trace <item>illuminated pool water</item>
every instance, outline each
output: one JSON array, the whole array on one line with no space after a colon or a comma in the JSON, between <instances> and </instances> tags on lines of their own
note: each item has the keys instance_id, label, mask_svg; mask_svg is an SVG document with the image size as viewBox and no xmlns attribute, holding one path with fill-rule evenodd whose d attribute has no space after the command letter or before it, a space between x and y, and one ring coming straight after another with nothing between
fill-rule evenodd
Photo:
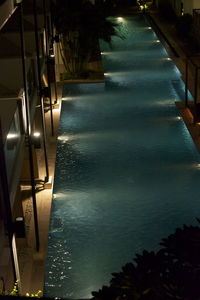
<instances>
[{"instance_id":1,"label":"illuminated pool water","mask_svg":"<svg viewBox=\"0 0 200 300\"><path fill-rule=\"evenodd\" d=\"M139 16L123 19L123 33L127 39L114 38L112 49L102 43L103 58L106 75L106 82L97 84L66 84L64 90L57 151L56 170L46 270L45 286L46 296L69 298L91 298L91 291L98 290L103 284L107 284L111 277L111 273L119 271L122 265L130 261L142 249L155 250L162 238L167 236L184 223L193 224L200 208L200 183L199 155L187 130L174 104L174 100L181 100L184 94L184 86L179 72L152 30Z\"/></svg>"}]
</instances>

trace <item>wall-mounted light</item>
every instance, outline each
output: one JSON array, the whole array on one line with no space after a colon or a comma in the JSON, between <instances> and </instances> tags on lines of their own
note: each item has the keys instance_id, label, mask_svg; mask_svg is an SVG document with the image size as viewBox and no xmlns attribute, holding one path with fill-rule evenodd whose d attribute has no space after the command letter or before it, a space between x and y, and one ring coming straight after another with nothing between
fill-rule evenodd
<instances>
[{"instance_id":1,"label":"wall-mounted light","mask_svg":"<svg viewBox=\"0 0 200 300\"><path fill-rule=\"evenodd\" d=\"M7 135L7 139L10 139L8 140L12 139L16 139L18 136L18 135L14 133L10 133Z\"/></svg>"},{"instance_id":2,"label":"wall-mounted light","mask_svg":"<svg viewBox=\"0 0 200 300\"><path fill-rule=\"evenodd\" d=\"M54 58L55 57L54 52L52 47L49 51L49 54L51 58Z\"/></svg>"},{"instance_id":3,"label":"wall-mounted light","mask_svg":"<svg viewBox=\"0 0 200 300\"><path fill-rule=\"evenodd\" d=\"M41 148L41 136L40 132L34 132L32 135L32 142L35 148L37 149Z\"/></svg>"},{"instance_id":4,"label":"wall-mounted light","mask_svg":"<svg viewBox=\"0 0 200 300\"><path fill-rule=\"evenodd\" d=\"M18 137L19 137L18 134L14 133L8 133L7 137L7 141L6 146L8 150L13 150L16 145L17 145Z\"/></svg>"},{"instance_id":5,"label":"wall-mounted light","mask_svg":"<svg viewBox=\"0 0 200 300\"><path fill-rule=\"evenodd\" d=\"M24 217L20 216L21 217L16 217L14 225L15 233L17 238L24 238L25 236L25 226Z\"/></svg>"}]
</instances>

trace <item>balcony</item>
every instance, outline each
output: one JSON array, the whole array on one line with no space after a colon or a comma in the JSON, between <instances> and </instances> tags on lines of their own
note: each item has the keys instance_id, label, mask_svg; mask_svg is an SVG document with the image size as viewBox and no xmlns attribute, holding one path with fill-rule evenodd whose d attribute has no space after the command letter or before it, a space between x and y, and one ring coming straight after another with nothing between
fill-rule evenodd
<instances>
[{"instance_id":1,"label":"balcony","mask_svg":"<svg viewBox=\"0 0 200 300\"><path fill-rule=\"evenodd\" d=\"M16 8L14 4L14 0L0 0L0 30L3 27L10 17L14 12Z\"/></svg>"},{"instance_id":2,"label":"balcony","mask_svg":"<svg viewBox=\"0 0 200 300\"><path fill-rule=\"evenodd\" d=\"M0 116L2 127L2 135L4 147L4 152L6 165L7 177L10 192L10 196L11 204L12 205L14 201L16 190L20 175L21 171L21 167L20 166L22 162L23 157L24 137L24 123L25 125L23 114L23 107L22 98L14 98L9 97L5 98L0 98Z\"/></svg>"}]
</instances>

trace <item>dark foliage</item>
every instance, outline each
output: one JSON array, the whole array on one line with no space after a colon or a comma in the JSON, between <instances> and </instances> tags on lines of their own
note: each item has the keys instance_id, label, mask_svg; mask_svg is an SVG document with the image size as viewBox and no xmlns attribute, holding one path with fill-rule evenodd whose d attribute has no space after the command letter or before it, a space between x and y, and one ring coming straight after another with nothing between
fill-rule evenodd
<instances>
[{"instance_id":1,"label":"dark foliage","mask_svg":"<svg viewBox=\"0 0 200 300\"><path fill-rule=\"evenodd\" d=\"M160 12L163 17L169 20L173 21L177 20L175 19L177 18L175 13L170 3L171 2L161 1L163 2L159 2L159 6L158 7Z\"/></svg>"},{"instance_id":2,"label":"dark foliage","mask_svg":"<svg viewBox=\"0 0 200 300\"><path fill-rule=\"evenodd\" d=\"M176 24L176 28L179 35L183 37L186 37L191 33L193 25L193 19L192 15L188 14L184 14L183 16L178 17Z\"/></svg>"},{"instance_id":3,"label":"dark foliage","mask_svg":"<svg viewBox=\"0 0 200 300\"><path fill-rule=\"evenodd\" d=\"M177 229L175 233L162 240L160 244L163 247L157 252L149 252L144 250L142 254L136 254L136 256L133 263L129 263L122 267L122 271L118 273L114 273L109 287L103 286L103 288L97 292L93 292L94 299L101 299L118 300L123 299L130 300L170 300L174 299L191 300L196 300L200 299L200 291L199 287L200 279L200 226L188 226L184 225L182 229Z\"/></svg>"},{"instance_id":4,"label":"dark foliage","mask_svg":"<svg viewBox=\"0 0 200 300\"><path fill-rule=\"evenodd\" d=\"M88 61L90 61L92 56L97 52L99 38L106 42L110 43L113 35L117 35L116 27L119 25L107 17L111 15L111 13L114 3L110 0L102 1L104 0L96 0L94 4L87 0L57 0L53 10L54 14L53 20L57 31L57 35L59 35L61 55L66 69L72 77L78 77L82 74L88 72L87 67Z\"/></svg>"}]
</instances>

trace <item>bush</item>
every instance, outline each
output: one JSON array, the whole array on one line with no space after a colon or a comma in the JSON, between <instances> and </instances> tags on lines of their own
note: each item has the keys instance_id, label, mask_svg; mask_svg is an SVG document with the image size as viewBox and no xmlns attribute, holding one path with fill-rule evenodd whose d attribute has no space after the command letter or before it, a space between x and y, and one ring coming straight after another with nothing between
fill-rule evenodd
<instances>
[{"instance_id":1,"label":"bush","mask_svg":"<svg viewBox=\"0 0 200 300\"><path fill-rule=\"evenodd\" d=\"M142 254L136 254L136 256L133 263L129 263L122 267L122 271L118 273L114 273L109 287L105 286L97 292L93 292L94 299L103 300L122 300L171 300L175 299L184 300L196 300L200 299L200 291L199 287L200 277L200 227L196 226L188 226L184 225L181 229L176 229L175 233L162 240L160 244L163 247L157 252L149 252L144 250Z\"/></svg>"},{"instance_id":2,"label":"bush","mask_svg":"<svg viewBox=\"0 0 200 300\"><path fill-rule=\"evenodd\" d=\"M159 11L162 16L169 20L174 21L175 21L177 17L170 3L166 2L160 2L158 6Z\"/></svg>"},{"instance_id":3,"label":"bush","mask_svg":"<svg viewBox=\"0 0 200 300\"><path fill-rule=\"evenodd\" d=\"M193 23L193 19L192 15L188 14L184 14L183 16L178 17L176 24L176 29L178 34L183 37L188 37L192 31Z\"/></svg>"}]
</instances>

